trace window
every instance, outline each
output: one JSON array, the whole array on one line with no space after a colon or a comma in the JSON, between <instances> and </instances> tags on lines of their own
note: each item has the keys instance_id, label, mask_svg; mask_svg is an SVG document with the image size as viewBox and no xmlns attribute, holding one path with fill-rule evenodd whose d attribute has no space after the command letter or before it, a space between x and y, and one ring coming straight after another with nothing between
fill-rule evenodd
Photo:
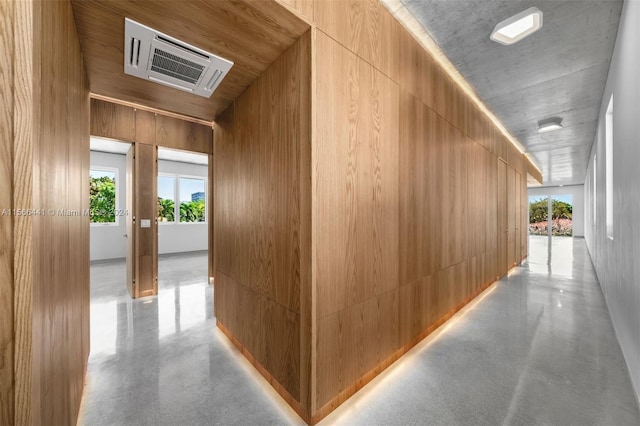
<instances>
[{"instance_id":1,"label":"window","mask_svg":"<svg viewBox=\"0 0 640 426\"><path fill-rule=\"evenodd\" d=\"M552 204L551 216L552 236L556 237L569 237L573 236L573 223L572 219L573 207L573 197L569 194L564 194L560 195L553 195L551 200Z\"/></svg>"},{"instance_id":2,"label":"window","mask_svg":"<svg viewBox=\"0 0 640 426\"><path fill-rule=\"evenodd\" d=\"M177 175L167 175L163 174L158 176L158 219L159 223L189 223L206 222L206 182L205 178L188 177Z\"/></svg>"},{"instance_id":3,"label":"window","mask_svg":"<svg viewBox=\"0 0 640 426\"><path fill-rule=\"evenodd\" d=\"M548 197L544 196L529 196L529 235L541 235L548 236Z\"/></svg>"},{"instance_id":4,"label":"window","mask_svg":"<svg viewBox=\"0 0 640 426\"><path fill-rule=\"evenodd\" d=\"M180 203L179 212L180 222L205 222L206 214L205 179L179 177L179 185Z\"/></svg>"},{"instance_id":5,"label":"window","mask_svg":"<svg viewBox=\"0 0 640 426\"><path fill-rule=\"evenodd\" d=\"M90 213L91 223L96 224L117 224L117 218L116 214L117 204L117 183L116 181L117 169L101 168L90 168Z\"/></svg>"},{"instance_id":6,"label":"window","mask_svg":"<svg viewBox=\"0 0 640 426\"><path fill-rule=\"evenodd\" d=\"M613 95L612 95L609 102L606 113L605 125L606 163L606 212L606 224L607 236L611 239L613 239Z\"/></svg>"},{"instance_id":7,"label":"window","mask_svg":"<svg viewBox=\"0 0 640 426\"><path fill-rule=\"evenodd\" d=\"M158 178L158 222L162 223L171 222L175 222L175 189L176 179L172 176L166 176L160 175Z\"/></svg>"}]
</instances>

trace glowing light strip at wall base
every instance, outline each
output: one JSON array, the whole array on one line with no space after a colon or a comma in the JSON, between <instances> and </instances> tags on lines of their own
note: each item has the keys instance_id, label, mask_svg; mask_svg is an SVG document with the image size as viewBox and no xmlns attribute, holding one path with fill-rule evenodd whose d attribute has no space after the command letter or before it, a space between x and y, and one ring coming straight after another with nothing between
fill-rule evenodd
<instances>
[{"instance_id":1,"label":"glowing light strip at wall base","mask_svg":"<svg viewBox=\"0 0 640 426\"><path fill-rule=\"evenodd\" d=\"M533 159L525 150L521 143L513 136L495 115L484 103L475 92L475 91L460 73L427 32L400 0L379 0L417 41L432 55L434 59L465 94L467 94L478 107L491 121L518 151L525 156L538 171L542 174L542 170Z\"/></svg>"},{"instance_id":2,"label":"glowing light strip at wall base","mask_svg":"<svg viewBox=\"0 0 640 426\"><path fill-rule=\"evenodd\" d=\"M385 393L390 382L396 381L409 371L414 371L421 355L441 337L445 337L449 331L459 325L461 320L488 297L498 287L498 280L489 286L482 292L424 339L408 351L397 361L381 373L321 421L318 425L324 425L345 424L345 420L363 407L370 405L370 401L380 400L380 392Z\"/></svg>"}]
</instances>

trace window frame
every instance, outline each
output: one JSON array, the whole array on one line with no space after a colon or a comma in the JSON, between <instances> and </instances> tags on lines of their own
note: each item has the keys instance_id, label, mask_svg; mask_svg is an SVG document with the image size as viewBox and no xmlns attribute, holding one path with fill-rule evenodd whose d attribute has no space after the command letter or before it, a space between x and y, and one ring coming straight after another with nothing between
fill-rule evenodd
<instances>
[{"instance_id":1,"label":"window frame","mask_svg":"<svg viewBox=\"0 0 640 426\"><path fill-rule=\"evenodd\" d=\"M177 181L177 194L179 199L179 194L180 188L179 179L182 178L198 180L202 180L204 184L205 204L204 221L200 222L181 222L179 214L181 201L176 202L176 223L182 225L207 224L208 222L209 196L208 198L208 181L206 177L190 175L180 174L179 173Z\"/></svg>"},{"instance_id":2,"label":"window frame","mask_svg":"<svg viewBox=\"0 0 640 426\"><path fill-rule=\"evenodd\" d=\"M158 221L158 224L162 226L175 225L187 225L208 224L209 201L208 182L208 178L206 177L186 174L159 172L158 177L162 176L167 177L174 177L174 222L164 222ZM180 222L180 206L182 202L179 200L180 182L181 178L200 180L204 183L205 206L204 221L200 222Z\"/></svg>"}]
</instances>

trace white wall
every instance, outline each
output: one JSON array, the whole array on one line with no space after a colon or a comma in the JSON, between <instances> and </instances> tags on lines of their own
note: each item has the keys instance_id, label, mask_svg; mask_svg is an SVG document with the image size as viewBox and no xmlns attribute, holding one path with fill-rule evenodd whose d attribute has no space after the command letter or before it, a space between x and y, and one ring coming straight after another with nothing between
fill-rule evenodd
<instances>
[{"instance_id":1,"label":"white wall","mask_svg":"<svg viewBox=\"0 0 640 426\"><path fill-rule=\"evenodd\" d=\"M158 249L160 254L191 251L202 250L208 250L208 223L159 223L159 236ZM162 160L158 160L158 173L179 174L191 176L208 178L208 170L207 166Z\"/></svg>"},{"instance_id":2,"label":"white wall","mask_svg":"<svg viewBox=\"0 0 640 426\"><path fill-rule=\"evenodd\" d=\"M572 217L573 235L577 237L584 237L584 225L585 221L584 210L584 185L568 185L560 187L540 187L528 188L528 196L546 196L563 195L567 194L572 195L572 202L573 210Z\"/></svg>"},{"instance_id":3,"label":"white wall","mask_svg":"<svg viewBox=\"0 0 640 426\"><path fill-rule=\"evenodd\" d=\"M90 227L90 260L100 260L126 257L126 239L123 237L126 233L126 217L118 217L118 225L106 225L92 224ZM116 185L117 209L126 209L126 203L125 191L126 183L126 156L122 155L90 151L90 163L91 167L97 166L102 167L117 168Z\"/></svg>"},{"instance_id":4,"label":"white wall","mask_svg":"<svg viewBox=\"0 0 640 426\"><path fill-rule=\"evenodd\" d=\"M585 238L614 324L615 330L628 366L637 398L640 394L640 225L639 216L640 194L640 78L640 0L628 0L624 2L620 25L599 116L599 122L585 181L585 197L586 217ZM613 240L606 236L605 202L606 173L605 168L605 112L612 93L614 98L613 133ZM595 154L597 161L595 173L596 181L596 219L594 224L594 177L593 158Z\"/></svg>"},{"instance_id":5,"label":"white wall","mask_svg":"<svg viewBox=\"0 0 640 426\"><path fill-rule=\"evenodd\" d=\"M166 224L159 225L159 235L158 248L160 254L204 250L208 249L208 223L184 223ZM121 217L117 226L111 225L92 225L90 232L90 260L100 260L126 257L126 241L123 236L126 232L125 220ZM119 172L116 180L118 209L126 209L125 181L126 177L126 157L122 155L97 152L91 151L90 166L117 168ZM158 165L159 173L179 174L207 178L207 166L203 166L177 162L159 160Z\"/></svg>"}]
</instances>

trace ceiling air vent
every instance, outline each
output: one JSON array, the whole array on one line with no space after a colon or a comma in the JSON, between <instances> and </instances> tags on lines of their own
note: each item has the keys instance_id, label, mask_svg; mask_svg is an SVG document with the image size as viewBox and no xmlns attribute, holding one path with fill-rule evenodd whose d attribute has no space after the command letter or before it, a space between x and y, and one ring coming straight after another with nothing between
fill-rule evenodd
<instances>
[{"instance_id":1,"label":"ceiling air vent","mask_svg":"<svg viewBox=\"0 0 640 426\"><path fill-rule=\"evenodd\" d=\"M209 98L234 64L230 61L185 43L129 19L125 17L125 50L124 67L125 73L134 76L169 86Z\"/></svg>"}]
</instances>

